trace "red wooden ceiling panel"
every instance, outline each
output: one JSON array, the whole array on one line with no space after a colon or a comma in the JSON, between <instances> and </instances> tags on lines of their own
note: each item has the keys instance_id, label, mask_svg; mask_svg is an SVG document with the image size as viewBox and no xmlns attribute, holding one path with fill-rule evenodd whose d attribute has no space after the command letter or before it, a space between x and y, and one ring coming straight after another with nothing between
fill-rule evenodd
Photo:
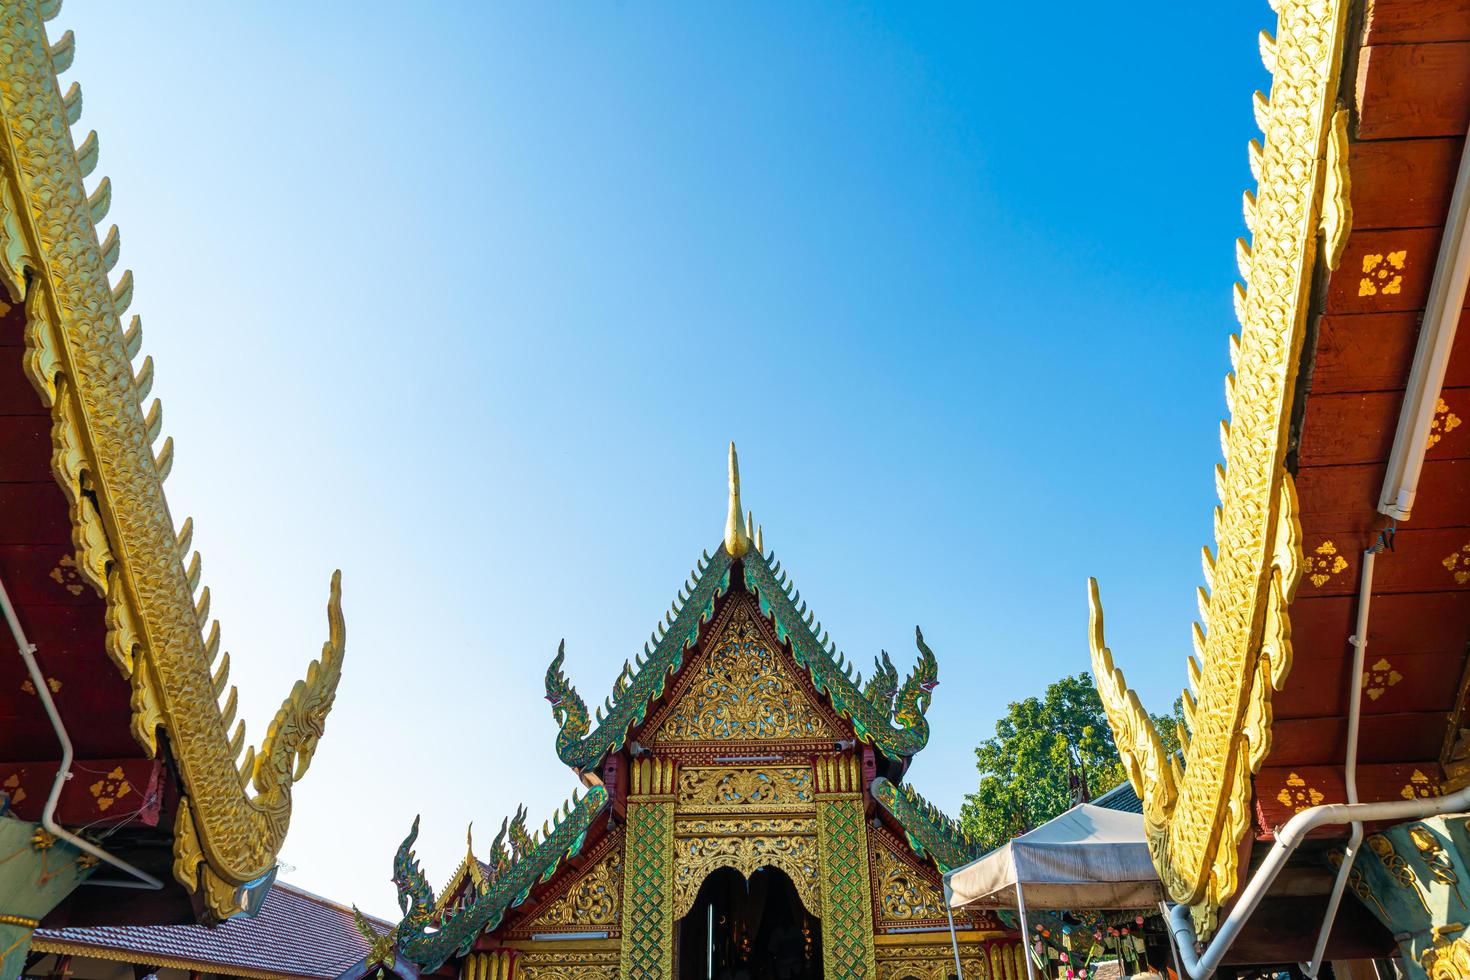
<instances>
[{"instance_id":1,"label":"red wooden ceiling panel","mask_svg":"<svg viewBox=\"0 0 1470 980\"><path fill-rule=\"evenodd\" d=\"M1364 43L1371 45L1383 44L1470 40L1470 0L1372 0L1367 6L1364 28Z\"/></svg>"},{"instance_id":2,"label":"red wooden ceiling panel","mask_svg":"<svg viewBox=\"0 0 1470 980\"><path fill-rule=\"evenodd\" d=\"M1377 391L1403 388L1407 379L1418 338L1421 313L1412 311L1394 313L1322 316L1318 321L1318 336L1310 381L1311 395L1351 391ZM1446 374L1445 387L1470 387L1470 312L1464 312L1461 317Z\"/></svg>"},{"instance_id":3,"label":"red wooden ceiling panel","mask_svg":"<svg viewBox=\"0 0 1470 980\"><path fill-rule=\"evenodd\" d=\"M1357 231L1350 235L1337 270L1332 274L1327 291L1325 312L1330 314L1391 312L1421 310L1424 306L1434 271L1442 229L1438 227Z\"/></svg>"},{"instance_id":4,"label":"red wooden ceiling panel","mask_svg":"<svg viewBox=\"0 0 1470 980\"><path fill-rule=\"evenodd\" d=\"M1362 49L1358 66L1356 137L1360 140L1463 136L1470 122L1470 42L1448 42L1444 43L1376 45Z\"/></svg>"},{"instance_id":5,"label":"red wooden ceiling panel","mask_svg":"<svg viewBox=\"0 0 1470 980\"><path fill-rule=\"evenodd\" d=\"M1348 155L1351 180L1352 228L1358 230L1440 226L1444 224L1464 142L1463 138L1362 141L1351 144Z\"/></svg>"}]
</instances>

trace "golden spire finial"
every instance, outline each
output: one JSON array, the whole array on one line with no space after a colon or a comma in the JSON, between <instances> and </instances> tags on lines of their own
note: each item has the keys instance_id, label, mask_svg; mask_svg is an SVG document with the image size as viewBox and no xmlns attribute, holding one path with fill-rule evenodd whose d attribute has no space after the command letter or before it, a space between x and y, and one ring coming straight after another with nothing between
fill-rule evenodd
<instances>
[{"instance_id":1,"label":"golden spire finial","mask_svg":"<svg viewBox=\"0 0 1470 980\"><path fill-rule=\"evenodd\" d=\"M729 447L728 471L729 475L729 506L724 538L725 547L729 555L734 558L739 558L748 552L750 545L743 518L740 495L740 482L737 451L733 440Z\"/></svg>"}]
</instances>

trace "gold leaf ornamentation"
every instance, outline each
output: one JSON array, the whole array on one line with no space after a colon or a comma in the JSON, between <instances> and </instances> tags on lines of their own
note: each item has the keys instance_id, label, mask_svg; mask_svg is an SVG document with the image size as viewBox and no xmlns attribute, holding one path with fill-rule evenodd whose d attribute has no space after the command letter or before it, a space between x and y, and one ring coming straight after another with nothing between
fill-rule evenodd
<instances>
[{"instance_id":1,"label":"gold leaf ornamentation","mask_svg":"<svg viewBox=\"0 0 1470 980\"><path fill-rule=\"evenodd\" d=\"M813 810L815 803L812 768L805 766L770 766L766 767L682 767L677 772L677 805L680 812L735 812L753 809L769 812Z\"/></svg>"},{"instance_id":2,"label":"gold leaf ornamentation","mask_svg":"<svg viewBox=\"0 0 1470 980\"><path fill-rule=\"evenodd\" d=\"M651 739L653 743L717 740L836 739L824 721L807 699L798 680L765 641L748 608L742 607L732 616L706 658L692 666L697 677Z\"/></svg>"},{"instance_id":3,"label":"gold leaf ornamentation","mask_svg":"<svg viewBox=\"0 0 1470 980\"><path fill-rule=\"evenodd\" d=\"M881 918L899 921L944 919L947 913L941 891L917 869L885 847L879 846L875 852L877 879L876 884Z\"/></svg>"},{"instance_id":4,"label":"gold leaf ornamentation","mask_svg":"<svg viewBox=\"0 0 1470 980\"><path fill-rule=\"evenodd\" d=\"M1320 791L1307 785L1306 781L1295 772L1291 772L1287 778L1285 787L1277 793L1277 800L1284 806L1291 807L1295 813L1319 804L1323 801L1324 797Z\"/></svg>"},{"instance_id":5,"label":"gold leaf ornamentation","mask_svg":"<svg viewBox=\"0 0 1470 980\"><path fill-rule=\"evenodd\" d=\"M704 881L716 869L729 867L748 878L758 868L768 866L780 868L790 877L805 908L815 917L823 916L819 883L819 861L815 821L810 818L753 818L749 819L704 819L678 822L675 829L674 886L674 919L682 918L690 910Z\"/></svg>"},{"instance_id":6,"label":"gold leaf ornamentation","mask_svg":"<svg viewBox=\"0 0 1470 980\"><path fill-rule=\"evenodd\" d=\"M1443 559L1442 564L1451 575L1457 584L1462 584L1470 583L1470 542Z\"/></svg>"},{"instance_id":7,"label":"gold leaf ornamentation","mask_svg":"<svg viewBox=\"0 0 1470 980\"><path fill-rule=\"evenodd\" d=\"M1333 541L1327 540L1318 545L1313 554L1306 559L1308 578L1314 586L1319 588L1348 567L1348 561L1338 551Z\"/></svg>"},{"instance_id":8,"label":"gold leaf ornamentation","mask_svg":"<svg viewBox=\"0 0 1470 980\"><path fill-rule=\"evenodd\" d=\"M622 887L622 856L620 850L613 850L573 883L570 888L535 917L531 925L539 930L570 926L583 928L597 926L615 926L618 920Z\"/></svg>"},{"instance_id":9,"label":"gold leaf ornamentation","mask_svg":"<svg viewBox=\"0 0 1470 980\"><path fill-rule=\"evenodd\" d=\"M522 953L515 959L513 970L517 980L604 980L618 980L619 974L618 952L614 951L584 950L568 951L551 951L535 950ZM499 980L492 975L474 980ZM508 977L512 975L508 967L503 976Z\"/></svg>"},{"instance_id":10,"label":"gold leaf ornamentation","mask_svg":"<svg viewBox=\"0 0 1470 980\"><path fill-rule=\"evenodd\" d=\"M1470 937L1462 936L1452 941L1441 940L1421 954L1420 963L1430 980L1462 980L1466 977L1470 977Z\"/></svg>"},{"instance_id":11,"label":"gold leaf ornamentation","mask_svg":"<svg viewBox=\"0 0 1470 980\"><path fill-rule=\"evenodd\" d=\"M26 790L21 786L21 777L19 773L13 773L0 784L0 790L7 795L12 806L17 805L27 798Z\"/></svg>"},{"instance_id":12,"label":"gold leaf ornamentation","mask_svg":"<svg viewBox=\"0 0 1470 980\"><path fill-rule=\"evenodd\" d=\"M119 317L131 294L131 275L124 272L114 293L93 222L106 194L88 199L38 5L0 4L0 118L6 134L0 149L0 204L20 220L0 221L0 279L12 278L20 264L33 273L27 287L29 370L44 399L56 378L69 379L53 393L53 470L70 504L78 571L106 597L109 653L132 682L133 732L148 753L156 750L156 730L165 728L184 789L175 824L175 871L190 891L200 891L209 917L224 918L241 909L240 887L271 870L290 821L290 783L309 760L340 666L340 641L287 699L255 774L256 796L244 792L213 685L190 589L176 552L176 539L141 409ZM341 621L336 597L330 618Z\"/></svg>"},{"instance_id":13,"label":"gold leaf ornamentation","mask_svg":"<svg viewBox=\"0 0 1470 980\"><path fill-rule=\"evenodd\" d=\"M1358 297L1367 297L1380 294L1389 295L1399 294L1402 290L1403 274L1406 267L1406 251L1399 250L1386 253L1365 254L1362 258L1362 274L1359 284Z\"/></svg>"},{"instance_id":14,"label":"gold leaf ornamentation","mask_svg":"<svg viewBox=\"0 0 1470 980\"><path fill-rule=\"evenodd\" d=\"M1451 410L1445 400L1441 397L1437 401L1435 411L1430 426L1426 449L1430 449L1437 445L1445 435L1457 428L1463 423L1460 417Z\"/></svg>"},{"instance_id":15,"label":"gold leaf ornamentation","mask_svg":"<svg viewBox=\"0 0 1470 980\"><path fill-rule=\"evenodd\" d=\"M1439 795L1438 789L1428 775L1416 768L1412 773L1409 781L1400 789L1400 796L1405 800L1431 798Z\"/></svg>"},{"instance_id":16,"label":"gold leaf ornamentation","mask_svg":"<svg viewBox=\"0 0 1470 980\"><path fill-rule=\"evenodd\" d=\"M1398 684L1403 678L1387 658L1379 658L1365 671L1362 681L1362 686L1365 692L1371 700L1376 701L1390 688Z\"/></svg>"},{"instance_id":17,"label":"gold leaf ornamentation","mask_svg":"<svg viewBox=\"0 0 1470 980\"><path fill-rule=\"evenodd\" d=\"M1240 841L1250 828L1252 772L1270 751L1271 696L1289 673L1291 658L1288 608L1303 570L1299 553L1300 529L1294 492L1285 463L1321 221L1319 196L1346 32L1347 0L1284 0L1279 6L1275 75L1266 112L1258 192L1247 195L1247 220L1252 232L1248 283L1237 295L1241 331L1230 384L1231 419L1222 430L1226 458L1215 522L1217 547L1200 646L1200 678L1186 765L1166 757L1148 718L1105 647L1095 590L1092 641L1094 676L1123 760L1143 804L1150 853L1172 901L1190 906L1202 939L1212 934L1218 909L1238 888ZM1390 269L1407 259L1382 260Z\"/></svg>"},{"instance_id":18,"label":"gold leaf ornamentation","mask_svg":"<svg viewBox=\"0 0 1470 980\"><path fill-rule=\"evenodd\" d=\"M1351 232L1352 216L1350 167L1348 158L1349 144L1348 130L1349 112L1346 108L1335 111L1329 133L1324 173L1325 185L1321 224L1325 248L1324 262L1329 270L1337 270Z\"/></svg>"},{"instance_id":19,"label":"gold leaf ornamentation","mask_svg":"<svg viewBox=\"0 0 1470 980\"><path fill-rule=\"evenodd\" d=\"M124 770L119 766L89 786L89 790L99 811L106 811L134 790L125 776Z\"/></svg>"},{"instance_id":20,"label":"gold leaf ornamentation","mask_svg":"<svg viewBox=\"0 0 1470 980\"><path fill-rule=\"evenodd\" d=\"M954 975L954 955L949 944L885 946L877 950L877 980L950 980ZM986 980L993 976L983 950L967 944L961 944L961 961L964 977Z\"/></svg>"}]
</instances>

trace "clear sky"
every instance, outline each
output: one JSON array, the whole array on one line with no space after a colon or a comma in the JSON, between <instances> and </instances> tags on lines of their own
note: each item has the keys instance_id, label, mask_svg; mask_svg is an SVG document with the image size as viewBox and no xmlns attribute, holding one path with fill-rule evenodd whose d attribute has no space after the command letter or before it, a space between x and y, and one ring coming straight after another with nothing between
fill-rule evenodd
<instances>
[{"instance_id":1,"label":"clear sky","mask_svg":"<svg viewBox=\"0 0 1470 980\"><path fill-rule=\"evenodd\" d=\"M51 33L75 28L85 109L76 137L98 128L113 204L177 454L168 490L176 522L191 514L253 742L323 639L330 570L342 567L349 655L327 734L297 795L285 859L290 881L384 915L393 910L390 858L417 811L425 813L419 851L436 884L452 873L474 819L481 848L520 801L539 823L577 784L556 758L543 669L565 636L568 671L589 703L600 701L724 525L726 442L740 445L744 491L772 546L840 647L863 664L884 647L907 672L918 622L941 662L929 744L910 772L916 788L953 813L976 781L972 751L1008 704L1088 665L1085 576L1100 576L1113 650L1151 709L1165 710L1184 682L1200 547L1208 538L1234 270L1253 90L1267 86L1255 35L1274 21L1266 3L1004 4L484 4L111 2L69 0Z\"/></svg>"}]
</instances>

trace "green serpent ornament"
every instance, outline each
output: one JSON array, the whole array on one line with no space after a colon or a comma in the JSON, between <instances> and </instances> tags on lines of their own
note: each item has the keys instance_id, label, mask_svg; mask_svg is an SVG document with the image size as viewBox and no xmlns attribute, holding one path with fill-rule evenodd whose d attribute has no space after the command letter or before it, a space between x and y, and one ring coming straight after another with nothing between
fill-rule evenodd
<instances>
[{"instance_id":1,"label":"green serpent ornament","mask_svg":"<svg viewBox=\"0 0 1470 980\"><path fill-rule=\"evenodd\" d=\"M594 785L580 801L574 796L538 838L524 833L524 809L518 811L519 833L512 834L509 854L504 845L506 826L497 838L484 890L462 907L446 915L435 925L433 894L426 883L412 848L418 832L417 817L408 838L400 845L394 864L394 879L405 918L398 928L398 951L427 973L435 970L453 956L467 954L480 934L497 928L508 911L524 902L535 885L549 879L564 860L580 852L592 822L608 803L607 789Z\"/></svg>"},{"instance_id":2,"label":"green serpent ornament","mask_svg":"<svg viewBox=\"0 0 1470 980\"><path fill-rule=\"evenodd\" d=\"M885 777L877 777L870 785L870 793L877 802L894 817L903 828L909 844L920 857L928 856L943 874L980 857L983 847L953 820L927 801L907 784L896 785Z\"/></svg>"},{"instance_id":3,"label":"green serpent ornament","mask_svg":"<svg viewBox=\"0 0 1470 980\"><path fill-rule=\"evenodd\" d=\"M774 568L764 556L754 550L742 558L746 585L759 599L761 610L773 620L779 639L790 642L798 664L808 671L817 689L827 694L835 710L852 724L859 740L874 746L892 759L911 757L926 745L930 729L925 715L938 681L937 660L916 626L916 642L919 654L915 667L897 691L892 712L881 700L881 686L867 685L874 697L866 696L851 666L824 632L776 561Z\"/></svg>"},{"instance_id":4,"label":"green serpent ornament","mask_svg":"<svg viewBox=\"0 0 1470 980\"><path fill-rule=\"evenodd\" d=\"M586 706L561 668L566 657L564 640L548 669L545 680L547 700L560 727L556 744L558 756L578 773L596 770L608 753L622 747L630 730L643 722L650 704L663 695L669 680L682 666L685 651L697 641L701 625L712 616L716 600L728 589L732 561L722 544L711 558L707 552L669 612L634 665L625 664L614 687L614 694L597 710L594 730Z\"/></svg>"},{"instance_id":5,"label":"green serpent ornament","mask_svg":"<svg viewBox=\"0 0 1470 980\"><path fill-rule=\"evenodd\" d=\"M937 661L916 627L917 664L902 684L886 651L877 659L875 675L865 684L826 636L819 642L820 628L790 584L762 554L752 550L741 559L745 584L759 599L761 612L772 619L780 639L790 641L797 661L842 717L851 720L858 738L894 758L913 756L926 745L930 731L925 715L938 681ZM622 747L631 729L644 722L650 705L664 694L669 681L683 665L685 653L698 640L700 627L712 617L716 601L729 589L733 560L722 543L712 557L706 553L662 624L635 664L624 664L611 695L593 717L564 672L565 646L563 641L545 676L546 696L559 727L556 747L560 759L579 773L594 771L608 754Z\"/></svg>"}]
</instances>

